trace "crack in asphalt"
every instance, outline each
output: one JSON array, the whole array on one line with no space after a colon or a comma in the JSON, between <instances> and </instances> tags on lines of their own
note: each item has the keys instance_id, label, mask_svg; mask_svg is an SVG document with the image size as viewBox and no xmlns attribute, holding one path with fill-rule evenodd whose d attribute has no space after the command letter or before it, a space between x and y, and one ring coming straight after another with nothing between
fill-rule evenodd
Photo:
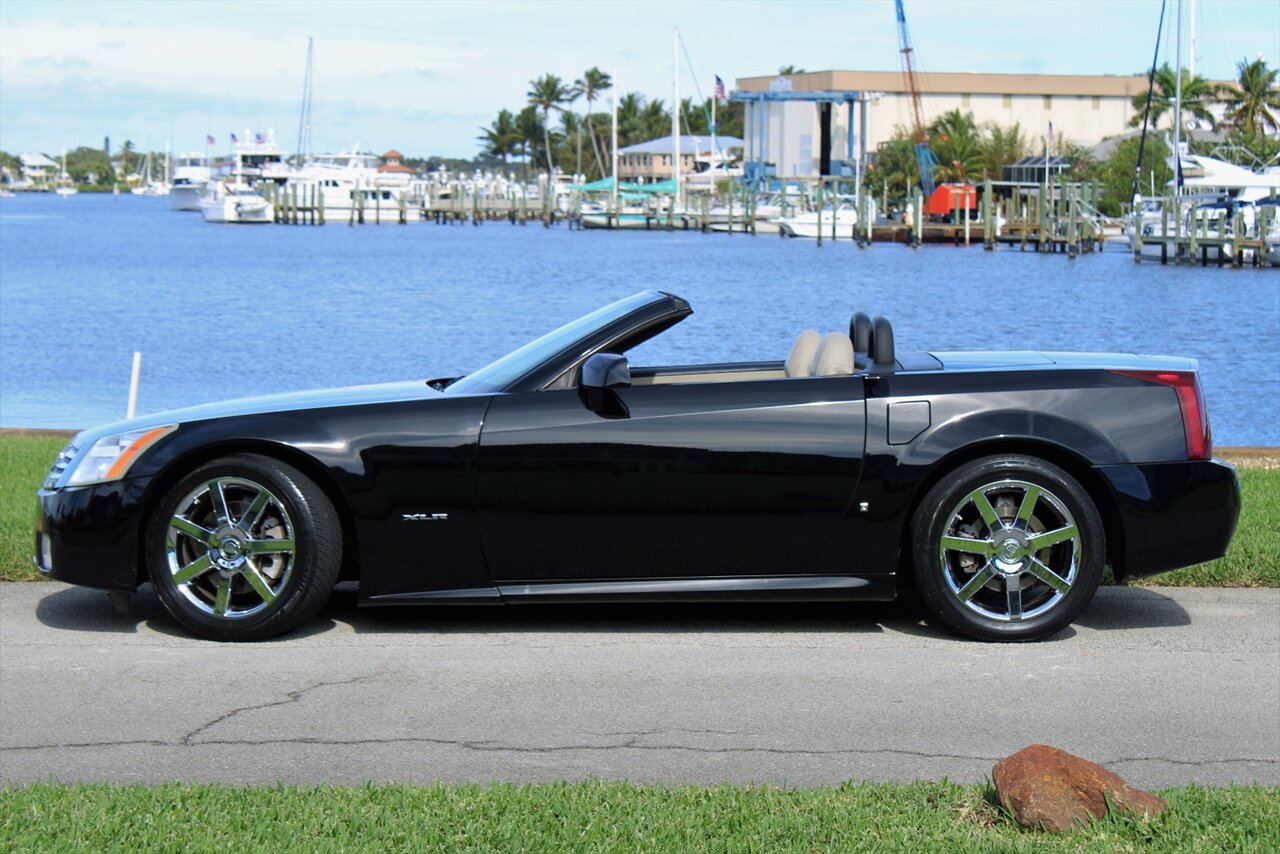
<instances>
[{"instance_id":1,"label":"crack in asphalt","mask_svg":"<svg viewBox=\"0 0 1280 854\"><path fill-rule=\"evenodd\" d=\"M303 688L287 692L284 699L275 701L236 707L212 720L201 725L181 738L179 743L184 746L192 746L196 737L211 728L241 713L287 705L298 702L305 695L320 688L351 684L376 678L384 674L375 672L342 680L331 680L318 682ZM215 743L210 741L202 741L201 743Z\"/></svg>"},{"instance_id":2,"label":"crack in asphalt","mask_svg":"<svg viewBox=\"0 0 1280 854\"><path fill-rule=\"evenodd\" d=\"M865 749L854 748L818 749L753 747L748 746L715 748L672 744L638 744L647 733L641 733L619 744L597 745L558 745L538 747L506 744L490 740L446 739L423 737L398 737L355 739L329 739L317 737L254 739L207 739L192 742L189 736L177 741L150 739L0 747L0 752L145 746L193 748L207 746L260 746L290 744L336 747L407 744L421 744L454 747L472 751L547 754L563 752L631 750L650 751L680 751L704 754L730 754L757 753L786 756L880 755L990 762L997 762L1004 757L945 753L889 748ZM1187 760L1156 756L1103 759L1098 763L1106 766L1147 762L1156 762L1179 766L1202 767L1217 765L1246 764L1280 765L1280 759L1245 757L1199 760ZM201 728L197 733L237 712L286 704L297 700L290 700L238 709ZM344 683L322 683L296 693L304 693L327 684L348 684Z\"/></svg>"}]
</instances>

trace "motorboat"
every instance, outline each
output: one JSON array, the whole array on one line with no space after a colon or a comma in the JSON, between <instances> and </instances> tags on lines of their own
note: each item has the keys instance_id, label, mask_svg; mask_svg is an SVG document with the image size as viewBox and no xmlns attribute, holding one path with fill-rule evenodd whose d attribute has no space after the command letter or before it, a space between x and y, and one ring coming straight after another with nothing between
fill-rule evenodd
<instances>
[{"instance_id":1,"label":"motorboat","mask_svg":"<svg viewBox=\"0 0 1280 854\"><path fill-rule=\"evenodd\" d=\"M255 187L242 181L228 180L229 181L210 184L206 195L199 200L199 208L205 221L211 223L261 224L273 222L273 207Z\"/></svg>"},{"instance_id":2,"label":"motorboat","mask_svg":"<svg viewBox=\"0 0 1280 854\"><path fill-rule=\"evenodd\" d=\"M823 238L834 239L841 237L852 239L858 221L856 209L843 205L839 208L799 213L786 217L779 217L772 220L784 236L817 239L820 230Z\"/></svg>"}]
</instances>

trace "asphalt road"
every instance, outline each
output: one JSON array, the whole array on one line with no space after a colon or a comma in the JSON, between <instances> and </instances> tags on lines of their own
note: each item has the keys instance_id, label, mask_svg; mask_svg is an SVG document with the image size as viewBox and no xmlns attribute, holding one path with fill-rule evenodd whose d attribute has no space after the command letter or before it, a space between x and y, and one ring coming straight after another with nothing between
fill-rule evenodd
<instances>
[{"instance_id":1,"label":"asphalt road","mask_svg":"<svg viewBox=\"0 0 1280 854\"><path fill-rule=\"evenodd\" d=\"M388 781L539 781L602 778L668 783L754 782L805 785L847 780L984 779L996 760L1033 742L1049 743L1103 763L1141 787L1254 782L1280 786L1280 590L1105 589L1075 627L1039 644L1011 646L963 642L926 625L919 605L534 607L482 609L405 608L356 611L353 592L340 591L316 623L283 641L222 646L185 637L146 590L128 617L114 615L104 594L55 584L0 584L0 780L209 781L244 784Z\"/></svg>"}]
</instances>

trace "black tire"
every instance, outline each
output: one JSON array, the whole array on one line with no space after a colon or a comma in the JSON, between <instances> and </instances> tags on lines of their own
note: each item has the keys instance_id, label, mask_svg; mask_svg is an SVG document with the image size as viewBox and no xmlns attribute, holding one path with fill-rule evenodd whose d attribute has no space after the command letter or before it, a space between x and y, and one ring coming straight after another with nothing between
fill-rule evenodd
<instances>
[{"instance_id":1,"label":"black tire","mask_svg":"<svg viewBox=\"0 0 1280 854\"><path fill-rule=\"evenodd\" d=\"M144 543L147 572L163 604L174 619L199 637L220 641L254 641L288 632L315 616L327 600L336 582L342 559L342 528L333 506L320 488L302 472L278 460L254 454L235 454L206 463L185 476L161 498L148 519Z\"/></svg>"},{"instance_id":2,"label":"black tire","mask_svg":"<svg viewBox=\"0 0 1280 854\"><path fill-rule=\"evenodd\" d=\"M1105 533L1098 511L1082 486L1063 469L1035 457L1008 454L982 458L958 467L935 485L920 504L912 523L912 554L916 585L924 602L940 621L961 634L986 641L1031 641L1048 637L1072 623L1090 602L1102 577L1105 557Z\"/></svg>"}]
</instances>

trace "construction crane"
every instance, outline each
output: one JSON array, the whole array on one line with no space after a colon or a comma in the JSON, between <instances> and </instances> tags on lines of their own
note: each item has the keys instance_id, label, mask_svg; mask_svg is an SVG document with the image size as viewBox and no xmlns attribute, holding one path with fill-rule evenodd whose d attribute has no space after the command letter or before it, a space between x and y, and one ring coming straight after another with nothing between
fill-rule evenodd
<instances>
[{"instance_id":1,"label":"construction crane","mask_svg":"<svg viewBox=\"0 0 1280 854\"><path fill-rule=\"evenodd\" d=\"M913 58L913 50L906 20L903 0L895 0L896 14L902 67L910 98L914 124L915 152L921 178L921 185L926 201L931 197L935 189L933 171L938 164L926 141L926 136L922 113L920 93Z\"/></svg>"}]
</instances>

